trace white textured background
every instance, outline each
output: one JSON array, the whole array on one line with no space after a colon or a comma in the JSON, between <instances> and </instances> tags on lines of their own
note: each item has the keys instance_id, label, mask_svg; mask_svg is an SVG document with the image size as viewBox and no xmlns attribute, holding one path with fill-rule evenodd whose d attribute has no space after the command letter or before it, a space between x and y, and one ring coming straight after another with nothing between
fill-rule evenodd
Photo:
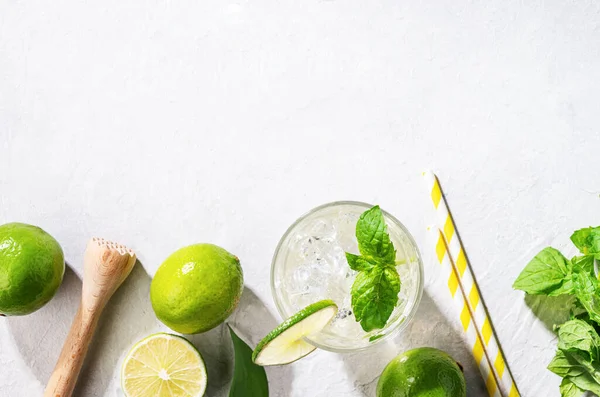
<instances>
[{"instance_id":1,"label":"white textured background","mask_svg":"<svg viewBox=\"0 0 600 397\"><path fill-rule=\"evenodd\" d=\"M50 372L76 308L82 252L88 238L97 234L132 246L150 275L170 252L186 244L205 241L221 245L242 258L247 287L241 306L231 320L245 339L255 344L279 319L269 292L270 257L281 234L296 217L318 204L346 198L380 204L406 224L420 245L426 262L427 288L418 317L408 331L394 343L357 355L343 356L321 352L291 366L269 370L272 396L373 396L377 377L389 359L409 346L432 345L449 351L467 365L469 396L483 396L482 387L445 300L445 281L437 278L431 239L425 229L434 220L419 171L432 167L440 176L494 323L523 397L557 396L559 379L544 369L553 354L552 318L562 314L543 300L525 298L510 285L527 261L546 244L566 249L571 230L600 222L600 4L594 1L406 1L322 0L82 1L0 0L0 222L21 221L40 225L60 240L71 267L57 298L33 316L0 320L0 396L38 396ZM115 297L98 334L78 390L80 396L116 396L113 375L123 352L137 339L160 328L147 301L149 278L140 266ZM210 371L209 397L225 395L231 372L231 347L223 328L193 338L206 357Z\"/></svg>"}]
</instances>

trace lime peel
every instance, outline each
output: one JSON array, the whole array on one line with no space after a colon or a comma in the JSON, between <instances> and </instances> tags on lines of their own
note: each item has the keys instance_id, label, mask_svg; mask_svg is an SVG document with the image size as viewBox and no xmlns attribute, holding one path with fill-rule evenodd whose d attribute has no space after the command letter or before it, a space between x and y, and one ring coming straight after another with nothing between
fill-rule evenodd
<instances>
[{"instance_id":1,"label":"lime peel","mask_svg":"<svg viewBox=\"0 0 600 397\"><path fill-rule=\"evenodd\" d=\"M286 320L267 335L256 347L253 354L253 360L256 364L264 366L279 365L288 364L306 356L317 348L303 339L303 338L321 330L331 321L336 314L338 309L335 303L330 300L323 300L312 304L301 310Z\"/></svg>"},{"instance_id":2,"label":"lime peel","mask_svg":"<svg viewBox=\"0 0 600 397\"><path fill-rule=\"evenodd\" d=\"M60 244L50 235L39 227L21 223L8 223L0 226L0 316L12 316L27 315L41 308L52 299L62 282L65 269L64 255Z\"/></svg>"},{"instance_id":3,"label":"lime peel","mask_svg":"<svg viewBox=\"0 0 600 397\"><path fill-rule=\"evenodd\" d=\"M234 311L240 300L243 290L243 272L238 258L224 249L212 244L194 244L180 249L171 254L161 265L153 278L150 289L150 296L153 309L158 319L171 329L182 334L193 334L205 332L221 324Z\"/></svg>"},{"instance_id":4,"label":"lime peel","mask_svg":"<svg viewBox=\"0 0 600 397\"><path fill-rule=\"evenodd\" d=\"M377 385L376 393L377 397L401 396L410 397L466 397L466 385L464 376L461 366L449 355L445 352L434 348L426 347L421 347L404 352L392 360L384 369Z\"/></svg>"}]
</instances>

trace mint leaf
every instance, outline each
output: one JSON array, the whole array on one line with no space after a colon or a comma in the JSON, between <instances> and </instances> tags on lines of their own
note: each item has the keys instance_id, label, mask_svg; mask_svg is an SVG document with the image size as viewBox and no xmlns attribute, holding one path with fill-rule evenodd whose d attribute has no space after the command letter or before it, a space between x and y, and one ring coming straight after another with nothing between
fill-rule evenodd
<instances>
[{"instance_id":1,"label":"mint leaf","mask_svg":"<svg viewBox=\"0 0 600 397\"><path fill-rule=\"evenodd\" d=\"M269 397L268 382L264 368L254 363L252 359L252 350L242 339L237 336L231 327L229 327L232 340L234 347L234 373L232 383L230 388L229 397L244 397L248 396L259 397Z\"/></svg>"},{"instance_id":2,"label":"mint leaf","mask_svg":"<svg viewBox=\"0 0 600 397\"><path fill-rule=\"evenodd\" d=\"M573 273L574 289L575 295L580 303L588 313L591 319L600 325L600 308L599 283L597 278L588 272L583 272Z\"/></svg>"},{"instance_id":3,"label":"mint leaf","mask_svg":"<svg viewBox=\"0 0 600 397\"><path fill-rule=\"evenodd\" d=\"M590 240L592 227L588 227L577 230L572 234L570 238L573 243L582 253L587 254L586 250L592 245Z\"/></svg>"},{"instance_id":4,"label":"mint leaf","mask_svg":"<svg viewBox=\"0 0 600 397\"><path fill-rule=\"evenodd\" d=\"M587 371L586 370L585 367L581 366L570 354L559 349L553 359L550 363L547 368L552 372L562 377L573 376L578 376Z\"/></svg>"},{"instance_id":5,"label":"mint leaf","mask_svg":"<svg viewBox=\"0 0 600 397\"><path fill-rule=\"evenodd\" d=\"M558 288L551 290L548 294L548 296L557 296L567 294L576 294L578 287L576 284L577 275L583 273L589 274L593 278L595 278L594 267L594 257L590 255L584 256L574 256L569 263L569 274L566 275Z\"/></svg>"},{"instance_id":6,"label":"mint leaf","mask_svg":"<svg viewBox=\"0 0 600 397\"><path fill-rule=\"evenodd\" d=\"M583 375L569 377L573 379L581 377L586 374L593 379L596 385L597 390L600 390L600 367L597 362L592 362L582 355L578 353L571 353L577 362L586 369L586 373L582 374ZM586 390L594 390L592 389L586 389L582 386L578 386Z\"/></svg>"},{"instance_id":7,"label":"mint leaf","mask_svg":"<svg viewBox=\"0 0 600 397\"><path fill-rule=\"evenodd\" d=\"M397 303L401 284L399 276L395 268L387 266L373 266L371 269L359 272L352 286L352 306L356 319L360 323L363 330L367 332L375 329L379 329L384 327Z\"/></svg>"},{"instance_id":8,"label":"mint leaf","mask_svg":"<svg viewBox=\"0 0 600 397\"><path fill-rule=\"evenodd\" d=\"M574 244L584 255L591 254L600 254L600 226L598 227L591 227L580 229L574 232L571 237L571 240Z\"/></svg>"},{"instance_id":9,"label":"mint leaf","mask_svg":"<svg viewBox=\"0 0 600 397\"><path fill-rule=\"evenodd\" d=\"M568 260L557 250L551 247L547 247L538 253L527 265L515 281L513 285L514 289L522 290L529 294L540 295L548 295L556 291L560 291L566 277L570 272Z\"/></svg>"},{"instance_id":10,"label":"mint leaf","mask_svg":"<svg viewBox=\"0 0 600 397\"><path fill-rule=\"evenodd\" d=\"M575 319L568 321L561 326L558 333L559 339L558 348L562 350L571 351L578 351L584 354L590 362L600 358L600 339L594 327L584 321Z\"/></svg>"},{"instance_id":11,"label":"mint leaf","mask_svg":"<svg viewBox=\"0 0 600 397\"><path fill-rule=\"evenodd\" d=\"M351 302L356 321L360 322L362 328L366 331L383 328L386 324L397 303L401 285L400 277L396 269L396 251L388 233L383 213L379 206L375 206L362 214L357 222L356 233L360 255L345 253L350 268L358 272L351 289Z\"/></svg>"},{"instance_id":12,"label":"mint leaf","mask_svg":"<svg viewBox=\"0 0 600 397\"><path fill-rule=\"evenodd\" d=\"M596 390L600 390L600 372L597 365L580 353L570 352L558 350L556 355L548 367L549 370L564 378L561 387L561 393L566 392L574 393L578 389L582 391L588 390L597 393ZM568 385L569 382L573 384L574 388ZM569 393L565 396L572 396ZM571 394L577 396L579 394Z\"/></svg>"},{"instance_id":13,"label":"mint leaf","mask_svg":"<svg viewBox=\"0 0 600 397\"><path fill-rule=\"evenodd\" d=\"M392 264L395 262L396 252L387 230L387 226L382 212L379 206L376 206L364 212L360 217L357 223L356 230L356 234L359 250L362 256L371 262L376 262L386 264Z\"/></svg>"},{"instance_id":14,"label":"mint leaf","mask_svg":"<svg viewBox=\"0 0 600 397\"><path fill-rule=\"evenodd\" d=\"M345 253L346 257L346 258L351 269L357 271L369 270L370 269L375 265L369 262L360 256L349 253Z\"/></svg>"},{"instance_id":15,"label":"mint leaf","mask_svg":"<svg viewBox=\"0 0 600 397\"><path fill-rule=\"evenodd\" d=\"M550 296L558 296L568 294L573 294L575 286L574 285L573 276L570 274L566 276L565 277L559 287L550 291L547 295Z\"/></svg>"},{"instance_id":16,"label":"mint leaf","mask_svg":"<svg viewBox=\"0 0 600 397\"><path fill-rule=\"evenodd\" d=\"M594 257L590 255L583 256L576 256L571 259L571 267L572 271L578 273L582 272L586 272L590 274L594 274Z\"/></svg>"},{"instance_id":17,"label":"mint leaf","mask_svg":"<svg viewBox=\"0 0 600 397\"><path fill-rule=\"evenodd\" d=\"M560 386L561 397L578 397L582 396L585 391L574 384L571 379L567 378L564 378L561 383Z\"/></svg>"},{"instance_id":18,"label":"mint leaf","mask_svg":"<svg viewBox=\"0 0 600 397\"><path fill-rule=\"evenodd\" d=\"M576 377L569 377L568 379L576 386L582 390L594 392L596 395L600 395L600 386L592 376L588 373L584 373Z\"/></svg>"}]
</instances>

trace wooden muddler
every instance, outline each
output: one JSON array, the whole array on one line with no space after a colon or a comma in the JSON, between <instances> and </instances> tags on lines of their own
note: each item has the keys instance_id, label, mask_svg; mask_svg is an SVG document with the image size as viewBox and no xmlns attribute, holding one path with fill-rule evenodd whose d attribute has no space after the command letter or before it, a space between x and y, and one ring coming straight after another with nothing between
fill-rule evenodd
<instances>
[{"instance_id":1,"label":"wooden muddler","mask_svg":"<svg viewBox=\"0 0 600 397\"><path fill-rule=\"evenodd\" d=\"M92 238L87 245L84 258L84 272L81 302L57 363L45 389L44 397L70 397L74 389L90 343L102 312L110 298L130 273L136 261L136 257L133 251L122 245L99 238Z\"/></svg>"}]
</instances>

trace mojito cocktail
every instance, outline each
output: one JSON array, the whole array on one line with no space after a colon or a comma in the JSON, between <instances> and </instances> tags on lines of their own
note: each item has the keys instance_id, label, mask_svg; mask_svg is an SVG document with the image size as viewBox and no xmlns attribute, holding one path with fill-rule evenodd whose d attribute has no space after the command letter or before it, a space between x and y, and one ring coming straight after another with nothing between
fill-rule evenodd
<instances>
[{"instance_id":1,"label":"mojito cocktail","mask_svg":"<svg viewBox=\"0 0 600 397\"><path fill-rule=\"evenodd\" d=\"M359 217L373 206L358 202L335 202L318 207L302 217L290 227L280 241L273 258L271 280L274 298L281 315L286 318L312 303L326 299L334 300L338 307L337 315L323 330L307 338L309 342L323 349L335 351L349 351L361 349L394 335L406 326L414 314L422 295L423 269L421 260L416 244L404 226L396 219L384 211L383 216L389 237L396 251L391 265L399 275L400 285L397 302L384 326L366 331L357 320L352 306L352 288L358 273L349 266L347 253L359 255L359 246L356 234Z\"/></svg>"}]
</instances>

